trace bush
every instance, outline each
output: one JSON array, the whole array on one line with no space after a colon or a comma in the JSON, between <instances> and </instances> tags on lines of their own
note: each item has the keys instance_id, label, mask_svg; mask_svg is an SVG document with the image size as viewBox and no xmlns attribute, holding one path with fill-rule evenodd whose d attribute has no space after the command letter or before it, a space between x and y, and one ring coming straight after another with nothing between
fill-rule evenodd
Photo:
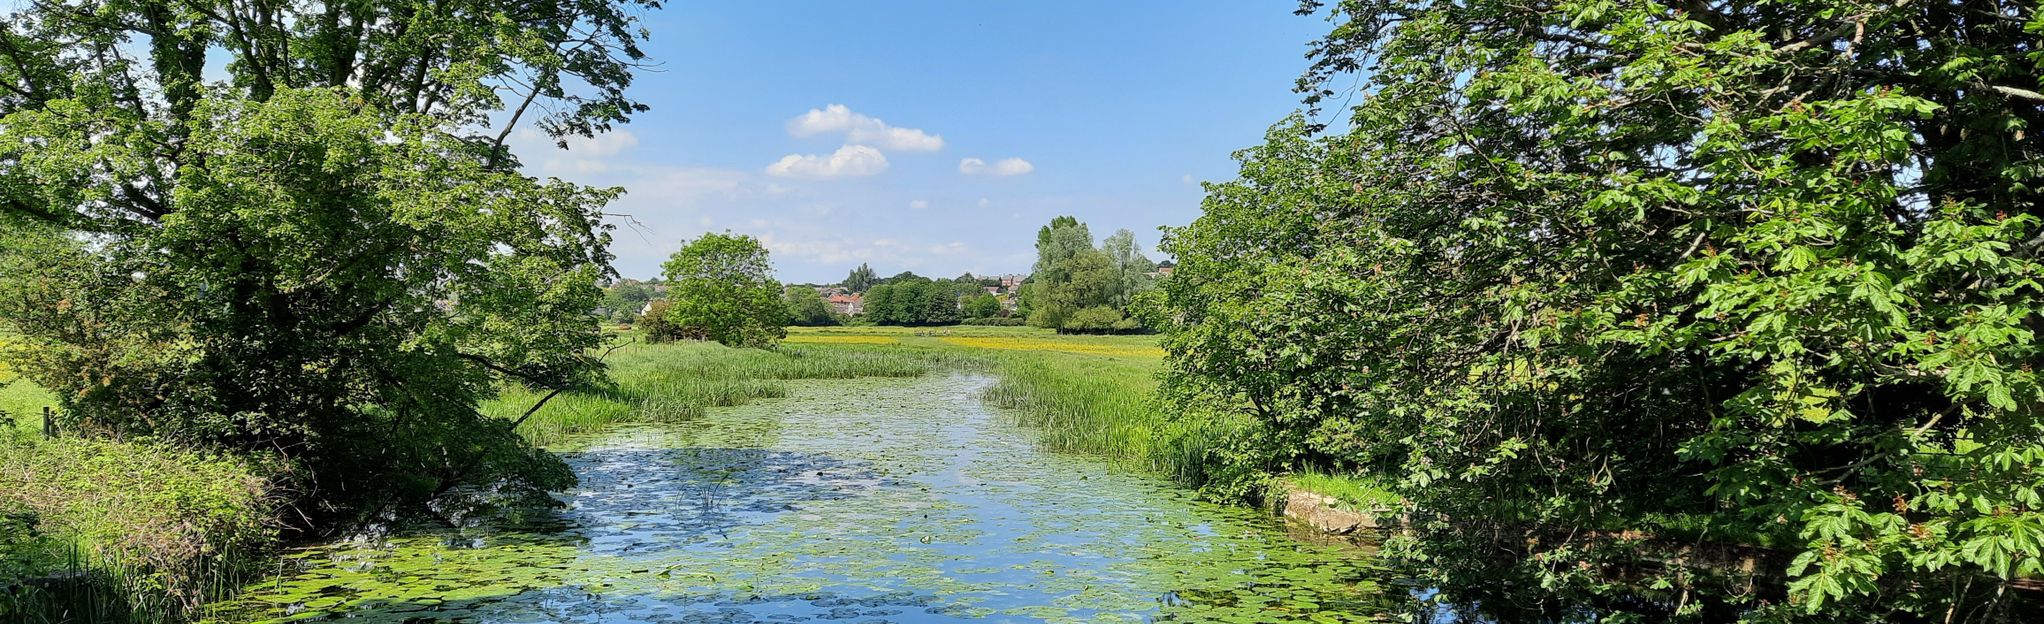
<instances>
[{"instance_id":1,"label":"bush","mask_svg":"<svg viewBox=\"0 0 2044 624\"><path fill-rule=\"evenodd\" d=\"M686 338L682 328L670 320L668 313L671 304L666 300L658 300L651 303L644 314L639 317L637 327L644 332L647 341L653 343L669 342Z\"/></svg>"},{"instance_id":2,"label":"bush","mask_svg":"<svg viewBox=\"0 0 2044 624\"><path fill-rule=\"evenodd\" d=\"M61 439L32 443L0 440L0 551L16 564L1 566L0 587L28 577L61 572L51 567L72 558L93 580L109 582L139 612L180 616L238 586L249 555L267 550L275 539L279 494L273 484L274 464L144 443L77 439Z\"/></svg>"},{"instance_id":3,"label":"bush","mask_svg":"<svg viewBox=\"0 0 2044 624\"><path fill-rule=\"evenodd\" d=\"M1096 306L1079 310L1065 319L1058 329L1060 333L1092 334L1115 333L1123 328L1133 329L1137 326L1119 310L1106 306Z\"/></svg>"}]
</instances>

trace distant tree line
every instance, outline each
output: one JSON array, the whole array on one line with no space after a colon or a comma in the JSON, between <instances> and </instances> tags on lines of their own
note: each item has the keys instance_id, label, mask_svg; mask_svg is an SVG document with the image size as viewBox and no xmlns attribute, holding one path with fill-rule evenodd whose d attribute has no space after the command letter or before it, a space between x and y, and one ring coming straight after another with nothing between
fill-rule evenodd
<instances>
[{"instance_id":1,"label":"distant tree line","mask_svg":"<svg viewBox=\"0 0 2044 624\"><path fill-rule=\"evenodd\" d=\"M1004 284L1001 277L978 277L969 272L950 279L934 279L906 271L882 278L868 263L859 264L837 285L781 285L763 271L766 252L750 237L712 234L690 243L669 262L666 280L619 279L605 289L602 316L616 323L638 322L658 338L706 338L710 320L733 314L754 324L768 322L763 294L771 283L780 322L797 327L854 324L898 326L933 326L965 323L994 325L1025 324L1071 333L1119 333L1145 330L1134 311L1141 297L1155 288L1157 265L1139 251L1132 232L1121 229L1095 246L1088 225L1063 215L1038 231L1036 272L1007 300L989 291ZM711 306L701 297L743 296L752 300L737 310L694 316L695 320L677 324L676 305ZM699 276L686 283L674 272L676 260L726 268L753 253L758 264L737 273ZM834 288L861 297L858 314L841 313L826 299L824 291ZM738 343L764 344L759 340L738 339ZM722 284L716 280L739 280L744 284Z\"/></svg>"}]
</instances>

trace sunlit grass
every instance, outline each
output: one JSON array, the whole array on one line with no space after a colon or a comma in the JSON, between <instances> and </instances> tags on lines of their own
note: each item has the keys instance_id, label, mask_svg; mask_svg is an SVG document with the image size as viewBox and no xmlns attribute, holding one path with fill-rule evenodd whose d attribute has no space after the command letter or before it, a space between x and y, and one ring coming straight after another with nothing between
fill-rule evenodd
<instances>
[{"instance_id":1,"label":"sunlit grass","mask_svg":"<svg viewBox=\"0 0 2044 624\"><path fill-rule=\"evenodd\" d=\"M837 351L856 349L913 354L926 360L992 371L999 380L986 396L991 403L1007 409L1046 446L1052 450L1086 453L1195 484L1202 479L1213 443L1239 424L1172 417L1154 400L1163 353L1154 336L1107 336L1061 335L1045 329L1022 327L952 326L919 328L868 327L791 328L790 342L800 338L889 338L900 344L880 347L849 343L828 346Z\"/></svg>"},{"instance_id":2,"label":"sunlit grass","mask_svg":"<svg viewBox=\"0 0 2044 624\"><path fill-rule=\"evenodd\" d=\"M666 344L631 344L612 353L607 360L610 381L606 387L566 393L551 400L518 427L519 433L537 444L549 445L576 434L596 431L617 422L677 420L699 416L704 408L738 405L754 399L785 396L787 380L805 379L916 376L929 369L926 363L913 355L876 351L808 350L790 347L774 351L729 348L713 343L687 342ZM544 397L545 393L512 387L482 407L485 413L498 418L517 419Z\"/></svg>"},{"instance_id":3,"label":"sunlit grass","mask_svg":"<svg viewBox=\"0 0 2044 624\"><path fill-rule=\"evenodd\" d=\"M783 341L788 344L899 344L900 339L889 336L865 335L834 335L806 333L802 334L792 334Z\"/></svg>"},{"instance_id":4,"label":"sunlit grass","mask_svg":"<svg viewBox=\"0 0 2044 624\"><path fill-rule=\"evenodd\" d=\"M1007 337L941 337L939 341L951 345L970 348L1046 352L1127 357L1160 358L1164 355L1162 349L1155 346L1108 344L1084 341L1074 337L1063 337L1054 339Z\"/></svg>"},{"instance_id":5,"label":"sunlit grass","mask_svg":"<svg viewBox=\"0 0 2044 624\"><path fill-rule=\"evenodd\" d=\"M1403 499L1369 477L1332 474L1313 470L1295 472L1284 479L1301 490L1333 498L1339 507L1356 511L1372 511L1398 508Z\"/></svg>"},{"instance_id":6,"label":"sunlit grass","mask_svg":"<svg viewBox=\"0 0 2044 624\"><path fill-rule=\"evenodd\" d=\"M44 408L55 408L58 397L25 379L16 378L9 381L0 381L0 413L4 413L13 424L13 431L7 430L7 422L0 422L0 435L11 434L25 436L41 435L41 415Z\"/></svg>"}]
</instances>

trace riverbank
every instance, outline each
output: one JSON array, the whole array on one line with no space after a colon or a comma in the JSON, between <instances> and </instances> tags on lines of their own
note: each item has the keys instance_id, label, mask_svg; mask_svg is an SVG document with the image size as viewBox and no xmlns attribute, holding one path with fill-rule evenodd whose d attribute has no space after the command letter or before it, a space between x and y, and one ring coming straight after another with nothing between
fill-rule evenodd
<instances>
[{"instance_id":1,"label":"riverbank","mask_svg":"<svg viewBox=\"0 0 2044 624\"><path fill-rule=\"evenodd\" d=\"M1216 442L1239 433L1241 423L1210 419L1173 419L1154 404L1155 376L1163 353L1148 336L1074 336L1027 328L990 327L896 328L795 328L780 349L771 351L732 349L709 343L629 344L611 353L607 385L557 396L518 425L518 433L537 444L550 447L629 423L669 423L701 418L708 410L787 396L797 384L811 380L918 377L942 370L975 371L999 380L979 391L1044 449L1095 456L1118 468L1162 476L1195 490L1214 483L1231 458L1215 456ZM81 565L106 578L178 577L174 582L217 593L227 576L210 571L243 568L228 552L247 554L263 550L261 544L237 537L226 541L249 545L226 551L208 544L246 530L207 529L183 536L177 560L122 556L82 561L62 556L40 556L13 573L18 578ZM37 552L103 551L90 536L118 535L121 530L92 525L83 518L122 517L144 523L194 514L182 507L129 508L117 512L97 508L44 513ZM483 406L484 413L505 420L521 418L543 395L511 388ZM13 383L0 396L10 413L35 412L55 398L25 383ZM130 483L134 496L196 501L177 480ZM112 601L146 605L161 599L159 586L132 585ZM1261 491L1206 489L1207 499L1244 503ZM38 444L39 424L21 423L11 435L22 445ZM231 510L257 509L261 498L221 498ZM119 451L125 457L162 455L142 446ZM1333 497L1342 489L1338 480L1318 482ZM74 496L79 501L105 500L101 497ZM89 474L73 481L92 483Z\"/></svg>"}]
</instances>

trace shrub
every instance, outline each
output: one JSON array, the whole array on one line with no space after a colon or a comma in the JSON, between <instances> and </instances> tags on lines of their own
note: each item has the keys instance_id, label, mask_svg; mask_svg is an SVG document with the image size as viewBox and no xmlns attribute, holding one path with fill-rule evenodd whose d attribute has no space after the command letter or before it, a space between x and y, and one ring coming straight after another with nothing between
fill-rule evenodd
<instances>
[{"instance_id":1,"label":"shrub","mask_svg":"<svg viewBox=\"0 0 2044 624\"><path fill-rule=\"evenodd\" d=\"M239 585L243 564L272 545L280 499L272 478L278 464L145 443L65 438L34 443L0 440L0 550L41 556L40 563L0 566L0 574L45 575L60 571L49 568L56 560L46 539L66 543L76 551L68 558L96 580L109 582L140 612L179 616Z\"/></svg>"},{"instance_id":2,"label":"shrub","mask_svg":"<svg viewBox=\"0 0 2044 624\"><path fill-rule=\"evenodd\" d=\"M1094 306L1077 311L1065 319L1059 329L1059 333L1079 333L1084 334L1113 333L1128 320L1121 311L1107 306ZM1131 322L1129 328L1134 328Z\"/></svg>"},{"instance_id":3,"label":"shrub","mask_svg":"<svg viewBox=\"0 0 2044 624\"><path fill-rule=\"evenodd\" d=\"M646 312L638 320L637 327L643 331L648 342L657 343L669 342L685 338L682 328L671 321L668 314L670 303L666 300L658 300L651 303Z\"/></svg>"}]
</instances>

